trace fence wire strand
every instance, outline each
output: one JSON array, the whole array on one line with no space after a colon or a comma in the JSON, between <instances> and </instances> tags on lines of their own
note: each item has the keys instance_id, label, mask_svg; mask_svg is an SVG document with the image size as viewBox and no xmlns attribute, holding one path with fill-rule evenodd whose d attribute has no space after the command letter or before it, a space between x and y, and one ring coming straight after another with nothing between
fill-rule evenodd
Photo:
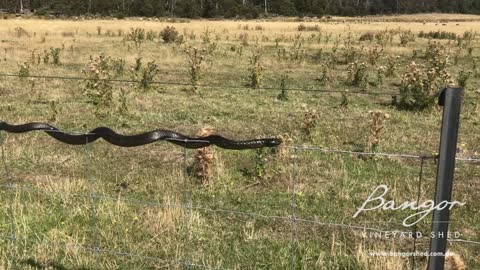
<instances>
[{"instance_id":1,"label":"fence wire strand","mask_svg":"<svg viewBox=\"0 0 480 270\"><path fill-rule=\"evenodd\" d=\"M361 95L386 96L421 96L421 94L412 94L414 93L403 94L399 92L384 92L362 91L352 91L336 90L312 88L301 88L298 87L294 88L286 88L285 91L319 93L327 94L346 93L350 94ZM87 81L90 79L85 77L65 76L30 75L26 76L16 74L12 74L0 73L0 76L8 77L25 78L49 79L64 80L83 81ZM200 87L214 89L228 89L245 90L250 89L250 87L241 85L231 85L209 84L198 84L197 87ZM174 81L152 81L151 84L161 85L184 86L190 86L193 84ZM104 81L122 83L142 83L138 80L116 79L98 79L98 81ZM255 90L280 91L282 87L278 86L279 87L259 87ZM478 98L470 98L475 100Z\"/></svg>"}]
</instances>

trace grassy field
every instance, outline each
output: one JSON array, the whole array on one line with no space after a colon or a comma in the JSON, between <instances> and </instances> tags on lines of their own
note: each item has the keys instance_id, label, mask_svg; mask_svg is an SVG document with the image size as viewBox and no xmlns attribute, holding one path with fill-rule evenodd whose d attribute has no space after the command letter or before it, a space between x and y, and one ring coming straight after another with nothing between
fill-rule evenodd
<instances>
[{"instance_id":1,"label":"grassy field","mask_svg":"<svg viewBox=\"0 0 480 270\"><path fill-rule=\"evenodd\" d=\"M297 146L358 151L433 155L438 149L442 108L435 105L429 110L413 110L401 107L392 95L405 88L406 80L433 68L442 70L442 83L466 84L457 158L476 158L480 157L480 38L473 31L480 26L480 16L426 14L391 17L341 18L304 21L220 21L80 20L0 19L0 119L9 123L48 122L64 130L86 132L98 126L107 126L124 135L164 128L195 136L207 128L227 137L241 139L282 135L286 146L274 151L232 151L215 148L204 150L186 150L165 142L125 150L99 141L87 146L67 146L40 132L20 135L0 132L5 157L2 161L0 199L0 269L182 269L186 260L195 269L412 269L413 258L368 256L370 251L412 251L413 239L368 237L369 229L413 231L401 223L412 211L370 211L352 219L357 208L379 184L390 187L388 198L400 203L417 199L420 160L415 158L371 157L291 148ZM462 239L480 241L480 169L478 163L458 162L453 199L467 204L452 211L450 230L460 232ZM467 269L478 269L480 265L480 244L451 242L448 247L464 261ZM424 163L420 201L434 198L436 163L431 158ZM158 35L166 26L173 26L182 37L171 43L164 42ZM429 235L431 214L418 224L419 231ZM428 251L430 237L417 239L417 251ZM427 259L417 256L414 269L424 269ZM198 163L207 167L206 177L198 177ZM282 81L286 90L287 100L280 98ZM299 220L293 224L291 217L293 213ZM356 229L334 224L356 225Z\"/></svg>"}]
</instances>

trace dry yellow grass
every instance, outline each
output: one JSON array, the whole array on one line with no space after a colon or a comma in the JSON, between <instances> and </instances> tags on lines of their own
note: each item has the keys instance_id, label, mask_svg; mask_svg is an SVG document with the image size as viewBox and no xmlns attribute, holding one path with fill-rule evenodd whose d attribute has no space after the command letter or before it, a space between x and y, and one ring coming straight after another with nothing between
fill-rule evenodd
<instances>
[{"instance_id":1,"label":"dry yellow grass","mask_svg":"<svg viewBox=\"0 0 480 270\"><path fill-rule=\"evenodd\" d=\"M98 140L88 149L55 143L45 134L6 135L2 132L8 165L15 184L28 187L10 192L6 189L0 189L1 217L0 235L9 236L15 231L19 241L6 240L0 249L0 269L12 269L13 254L17 255L23 269L35 269L35 262L43 267L122 269L180 269L188 253L192 263L230 269L287 269L292 258L299 269L400 269L412 266L408 259L368 256L368 250L391 251L411 251L411 241L398 241L365 239L355 230L297 222L297 242L292 243L291 201L292 179L296 179L297 217L324 222L354 223L374 227L400 226L405 213L376 213L352 221L352 211L379 182L392 186L392 198L404 201L416 198L419 160L359 158L283 148L278 153L238 152L215 149L215 163L209 165L214 177L207 185L199 185L187 169L188 197L184 192L183 149L164 143L129 149L116 148ZM368 64L369 92L396 92L415 50L425 50L428 39L418 38L404 46L400 45L398 29L409 31L447 31L459 34L480 28L479 16L434 14L321 19L305 21L282 17L275 21L216 21L198 20L182 23L170 23L135 19L82 21L26 19L0 20L0 73L18 74L21 65L52 47L61 49L60 65L31 63L30 74L82 77L89 61L102 53L126 61L126 71L121 79L131 79L129 68L140 55L143 62L156 61L160 68L156 81L189 83L186 46L215 47L202 64L202 84L235 85L236 89L199 87L200 95L193 95L185 85L155 85L147 91L139 90L134 83L111 83L116 99L121 88L129 91L127 102L130 110L124 115L94 116L95 108L84 95L85 80L66 81L57 79L0 77L0 120L17 123L53 120L50 100L58 106L54 124L66 130L83 131L102 125L127 134L167 127L193 136L201 127L210 126L217 132L228 137L243 139L284 134L288 146L308 145L355 151L366 149L366 140L369 133L368 111L380 110L391 115L378 139L378 150L384 152L430 154L438 151L440 108L424 112L403 111L391 106L391 96L347 95L348 105L341 106L341 94L288 91L288 101L277 100L280 90L254 90L245 88L250 58L257 42L264 50L261 60L265 70L263 86L279 87L281 75L288 74L287 87L360 91L347 83L347 63L342 62L349 38L358 54L358 60L368 62L364 48L376 47L375 41L360 42L358 37L366 32L392 30L393 38L388 42L376 65ZM472 203L472 208L463 208L453 213L453 229L461 230L467 239L480 239L478 216L470 211L478 208L478 166L459 165L454 197ZM467 89L461 127L462 157L478 157L480 136L478 79L472 77ZM172 24L185 38L183 44L166 44L157 37L136 47L133 41L124 41L125 34L136 27L157 32ZM480 55L478 38L471 43L472 55L462 48L457 65L449 64L448 69L457 80L458 71L472 68L472 58ZM467 267L478 268L479 251L476 245L451 244L463 258ZM374 84L377 68L390 62L398 56L399 68L381 87ZM426 163L421 200L433 197L435 163ZM332 74L331 80L323 84L318 81L322 68L330 59L335 41L341 59L328 67ZM210 208L250 212L287 218L283 219L256 217L206 210ZM10 227L9 196L13 193L15 230ZM457 49L455 41L439 40L453 54ZM91 250L96 244L115 253L101 253L97 256ZM300 24L319 27L321 31L297 31ZM195 152L187 150L187 168L194 163ZM251 184L257 169L262 171L262 181ZM22 27L30 36L16 37L16 27ZM301 125L309 121L310 136L305 136ZM425 241L418 246L419 252L428 249ZM416 269L422 269L425 259L419 259ZM210 43L201 39L209 31ZM429 224L421 224L420 229L429 231ZM305 111L315 111L315 117L305 115ZM186 196L193 205L186 210ZM248 34L247 45L239 36ZM123 256L126 251L141 257ZM449 22L438 23L439 18L447 18ZM304 59L292 59L297 52ZM7 181L1 177L0 183L6 185ZM52 246L42 241L59 243Z\"/></svg>"}]
</instances>

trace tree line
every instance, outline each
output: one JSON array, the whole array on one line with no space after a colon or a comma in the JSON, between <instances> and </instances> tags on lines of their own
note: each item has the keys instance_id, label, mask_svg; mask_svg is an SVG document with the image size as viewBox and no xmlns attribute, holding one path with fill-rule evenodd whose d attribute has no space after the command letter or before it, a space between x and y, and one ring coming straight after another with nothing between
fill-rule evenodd
<instances>
[{"instance_id":1,"label":"tree line","mask_svg":"<svg viewBox=\"0 0 480 270\"><path fill-rule=\"evenodd\" d=\"M118 17L133 16L145 16L149 17L156 16L160 17L169 16L193 18L202 17L206 18L223 17L230 18L235 17L256 18L265 14L291 16L318 16L331 15L352 16L382 14L392 14L434 12L480 14L480 0L0 0L0 9L9 12L22 12L27 9L32 10L41 15L54 13L75 16L89 14L95 14Z\"/></svg>"}]
</instances>

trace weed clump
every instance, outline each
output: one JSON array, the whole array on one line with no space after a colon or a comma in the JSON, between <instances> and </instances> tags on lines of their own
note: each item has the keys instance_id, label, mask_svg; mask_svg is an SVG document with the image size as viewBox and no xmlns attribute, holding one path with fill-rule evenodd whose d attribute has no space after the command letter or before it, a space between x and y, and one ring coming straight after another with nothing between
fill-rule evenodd
<instances>
[{"instance_id":1,"label":"weed clump","mask_svg":"<svg viewBox=\"0 0 480 270\"><path fill-rule=\"evenodd\" d=\"M258 47L256 47L250 59L250 64L248 69L250 74L248 80L249 78L249 84L248 82L249 87L254 88L252 89L257 89L261 87L261 83L263 78L265 69L261 63L260 61L261 57L261 49Z\"/></svg>"},{"instance_id":2,"label":"weed clump","mask_svg":"<svg viewBox=\"0 0 480 270\"><path fill-rule=\"evenodd\" d=\"M160 38L166 43L172 43L176 41L178 37L179 34L177 30L172 26L166 26L160 33Z\"/></svg>"},{"instance_id":3,"label":"weed clump","mask_svg":"<svg viewBox=\"0 0 480 270\"><path fill-rule=\"evenodd\" d=\"M367 64L362 62L355 61L355 62L350 63L348 66L348 70L347 83L350 85L360 87L365 91L368 87L368 81Z\"/></svg>"},{"instance_id":4,"label":"weed clump","mask_svg":"<svg viewBox=\"0 0 480 270\"><path fill-rule=\"evenodd\" d=\"M429 68L424 65L414 63L413 61L407 68L408 72L403 76L400 88L400 92L401 96L397 106L401 108L413 110L422 110L430 108L435 104L437 93L440 88L441 87L450 82L450 74L444 69L438 69L434 67Z\"/></svg>"}]
</instances>

